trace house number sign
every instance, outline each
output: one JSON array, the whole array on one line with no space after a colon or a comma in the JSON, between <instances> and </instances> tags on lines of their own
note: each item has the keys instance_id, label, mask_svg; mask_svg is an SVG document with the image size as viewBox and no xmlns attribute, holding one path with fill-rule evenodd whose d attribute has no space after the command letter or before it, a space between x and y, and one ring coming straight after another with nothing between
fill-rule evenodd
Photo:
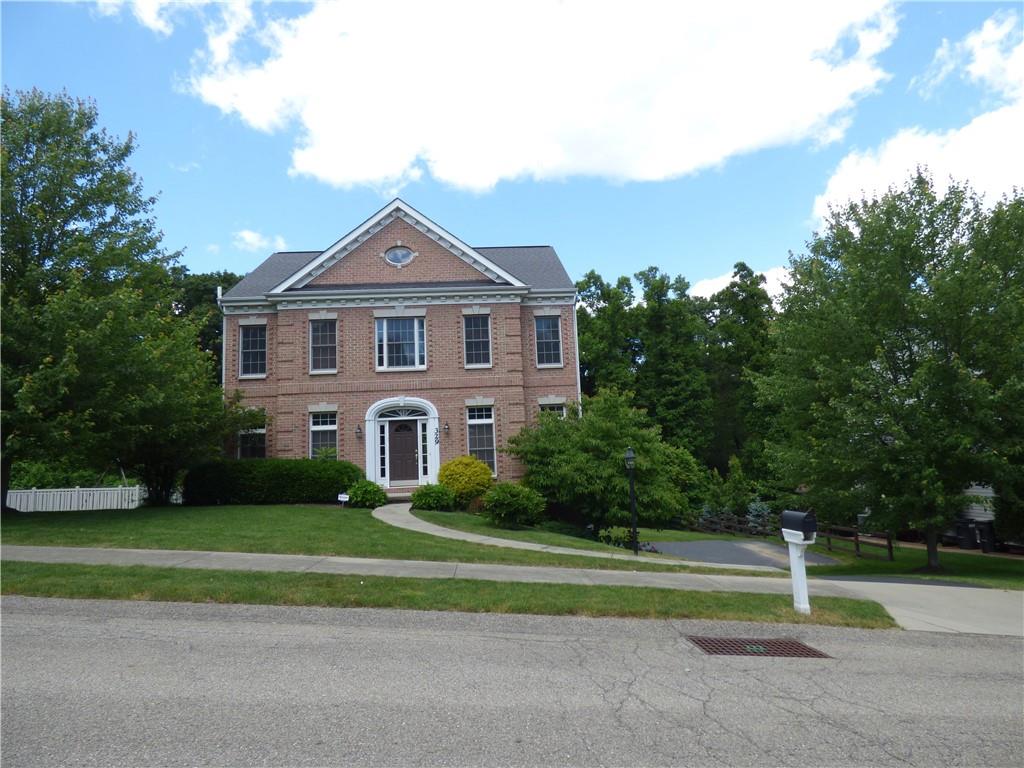
<instances>
[{"instance_id":1,"label":"house number sign","mask_svg":"<svg viewBox=\"0 0 1024 768\"><path fill-rule=\"evenodd\" d=\"M435 427L434 434L434 444L437 445L440 443L440 431L438 427Z\"/></svg>"}]
</instances>

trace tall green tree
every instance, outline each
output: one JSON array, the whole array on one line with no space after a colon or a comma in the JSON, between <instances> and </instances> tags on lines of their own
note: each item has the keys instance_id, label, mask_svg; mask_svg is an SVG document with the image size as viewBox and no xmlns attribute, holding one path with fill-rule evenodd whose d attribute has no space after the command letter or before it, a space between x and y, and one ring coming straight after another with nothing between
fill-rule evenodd
<instances>
[{"instance_id":1,"label":"tall green tree","mask_svg":"<svg viewBox=\"0 0 1024 768\"><path fill-rule=\"evenodd\" d=\"M689 284L681 277L672 278L652 266L634 276L642 289L642 303L636 307L639 363L635 387L637 401L661 428L663 436L669 443L686 449L697 456L703 454L707 448L711 425L711 395L706 370L707 327L702 317L700 306L688 294Z\"/></svg>"},{"instance_id":2,"label":"tall green tree","mask_svg":"<svg viewBox=\"0 0 1024 768\"><path fill-rule=\"evenodd\" d=\"M757 408L755 390L749 376L766 372L770 364L770 327L774 313L771 299L764 287L766 278L757 274L743 262L737 262L729 285L712 296L707 306L708 340L708 375L712 401L712 427L707 449L702 457L710 467L725 475L728 471L731 457L735 455L759 478L766 474L761 458L766 426L763 410Z\"/></svg>"},{"instance_id":3,"label":"tall green tree","mask_svg":"<svg viewBox=\"0 0 1024 768\"><path fill-rule=\"evenodd\" d=\"M198 338L200 347L214 356L216 363L212 373L216 383L220 383L220 375L223 353L223 333L222 314L217 302L217 289L221 288L226 292L241 280L241 276L228 271L218 271L207 273L191 273L185 266L176 266L171 269L175 290L174 308L176 313L192 318L199 323Z\"/></svg>"},{"instance_id":4,"label":"tall green tree","mask_svg":"<svg viewBox=\"0 0 1024 768\"><path fill-rule=\"evenodd\" d=\"M762 402L777 412L771 457L788 487L805 486L808 503L826 518L849 515L870 506L874 520L891 528L917 528L926 535L929 568L938 568L938 537L968 501L963 492L973 482L1001 483L1020 476L1024 409L1024 205L1019 193L987 212L969 188L955 183L940 195L923 172L877 199L854 202L830 214L825 231L809 243L808 253L791 259L792 281L776 324L772 371L755 379Z\"/></svg>"},{"instance_id":5,"label":"tall green tree","mask_svg":"<svg viewBox=\"0 0 1024 768\"><path fill-rule=\"evenodd\" d=\"M199 350L195 326L174 315L174 291L168 269L176 257L160 248L161 236L152 217L154 198L144 195L141 182L128 165L135 140L118 140L99 127L96 105L64 95L50 96L35 90L13 94L5 91L2 100L2 182L0 193L2 281L0 285L0 341L3 347L0 428L3 434L2 492L5 503L12 463L23 458L51 458L75 455L92 464L106 465L111 461L145 468L144 477L154 477L148 465L161 461L151 443L145 463L129 453L134 433L145 433L189 458L182 443L203 438L205 448L226 428L225 411L208 370L209 357ZM165 497L164 485L154 481L149 489L157 501ZM170 415L191 420L188 425L167 423Z\"/></svg>"},{"instance_id":6,"label":"tall green tree","mask_svg":"<svg viewBox=\"0 0 1024 768\"><path fill-rule=\"evenodd\" d=\"M633 389L636 372L639 341L637 335L633 285L628 277L623 276L613 285L604 281L600 275L591 269L577 284L578 301L577 314L581 386L585 394L594 395L598 390L613 387L624 391Z\"/></svg>"}]
</instances>

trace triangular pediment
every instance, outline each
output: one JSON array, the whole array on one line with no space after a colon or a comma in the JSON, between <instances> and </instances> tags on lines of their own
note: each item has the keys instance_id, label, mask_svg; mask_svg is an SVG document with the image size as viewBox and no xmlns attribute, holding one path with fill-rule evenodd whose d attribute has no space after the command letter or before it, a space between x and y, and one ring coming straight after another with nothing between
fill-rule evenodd
<instances>
[{"instance_id":1,"label":"triangular pediment","mask_svg":"<svg viewBox=\"0 0 1024 768\"><path fill-rule=\"evenodd\" d=\"M476 283L523 287L521 281L401 200L396 199L390 203L276 286L271 293L301 290L328 290L353 286L387 285L392 283L411 284L446 283L458 284ZM385 259L385 253L392 247L406 247L415 254L407 264L396 266Z\"/></svg>"}]
</instances>

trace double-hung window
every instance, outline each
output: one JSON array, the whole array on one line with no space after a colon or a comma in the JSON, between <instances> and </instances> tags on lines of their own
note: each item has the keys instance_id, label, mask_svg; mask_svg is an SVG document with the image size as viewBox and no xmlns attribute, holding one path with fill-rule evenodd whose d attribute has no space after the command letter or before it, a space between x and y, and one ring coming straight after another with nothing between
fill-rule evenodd
<instances>
[{"instance_id":1,"label":"double-hung window","mask_svg":"<svg viewBox=\"0 0 1024 768\"><path fill-rule=\"evenodd\" d=\"M491 468L492 474L496 474L496 457L493 406L474 406L467 409L468 453L486 463Z\"/></svg>"},{"instance_id":2,"label":"double-hung window","mask_svg":"<svg viewBox=\"0 0 1024 768\"><path fill-rule=\"evenodd\" d=\"M426 367L425 317L389 317L376 319L376 361L378 370L403 369L421 369Z\"/></svg>"},{"instance_id":3,"label":"double-hung window","mask_svg":"<svg viewBox=\"0 0 1024 768\"><path fill-rule=\"evenodd\" d=\"M337 412L311 412L310 417L310 423L309 454L310 458L317 458L329 451L336 453L337 449Z\"/></svg>"},{"instance_id":4,"label":"double-hung window","mask_svg":"<svg viewBox=\"0 0 1024 768\"><path fill-rule=\"evenodd\" d=\"M564 418L566 414L566 406L560 402L559 404L541 404L539 407L541 413L548 412L557 414L560 418Z\"/></svg>"},{"instance_id":5,"label":"double-hung window","mask_svg":"<svg viewBox=\"0 0 1024 768\"><path fill-rule=\"evenodd\" d=\"M536 357L538 367L550 366L555 367L562 365L562 359L560 325L560 316L554 315L548 316L535 316L536 346Z\"/></svg>"},{"instance_id":6,"label":"double-hung window","mask_svg":"<svg viewBox=\"0 0 1024 768\"><path fill-rule=\"evenodd\" d=\"M464 320L464 337L465 367L491 367L490 319L490 315L465 315Z\"/></svg>"},{"instance_id":7,"label":"double-hung window","mask_svg":"<svg viewBox=\"0 0 1024 768\"><path fill-rule=\"evenodd\" d=\"M266 458L266 428L259 428L241 431L238 435L238 450L237 454L239 459L261 459Z\"/></svg>"},{"instance_id":8,"label":"double-hung window","mask_svg":"<svg viewBox=\"0 0 1024 768\"><path fill-rule=\"evenodd\" d=\"M252 377L265 376L267 371L267 330L265 325L240 325L239 330L239 377Z\"/></svg>"},{"instance_id":9,"label":"double-hung window","mask_svg":"<svg viewBox=\"0 0 1024 768\"><path fill-rule=\"evenodd\" d=\"M310 373L335 373L337 369L337 338L336 329L337 321L333 319L310 320L309 325L310 353Z\"/></svg>"}]
</instances>

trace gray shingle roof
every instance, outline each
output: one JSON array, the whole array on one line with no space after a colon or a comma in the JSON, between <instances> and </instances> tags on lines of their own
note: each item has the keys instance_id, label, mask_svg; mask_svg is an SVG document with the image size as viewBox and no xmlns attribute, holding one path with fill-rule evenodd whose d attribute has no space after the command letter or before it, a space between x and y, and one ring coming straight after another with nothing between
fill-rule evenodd
<instances>
[{"instance_id":1,"label":"gray shingle roof","mask_svg":"<svg viewBox=\"0 0 1024 768\"><path fill-rule=\"evenodd\" d=\"M480 254L534 289L547 290L562 289L570 291L574 290L574 284L566 272L554 249L550 246L538 246L496 247L475 247Z\"/></svg>"},{"instance_id":2,"label":"gray shingle roof","mask_svg":"<svg viewBox=\"0 0 1024 768\"><path fill-rule=\"evenodd\" d=\"M549 246L522 246L518 247L483 247L475 248L481 255L535 290L574 290L574 284L566 272L553 248ZM223 296L226 299L260 298L322 253L321 251L304 251L300 252L279 252L273 254ZM396 288L401 286L396 284L388 287ZM355 286L345 286L346 290Z\"/></svg>"},{"instance_id":3,"label":"gray shingle roof","mask_svg":"<svg viewBox=\"0 0 1024 768\"><path fill-rule=\"evenodd\" d=\"M245 298L262 298L264 294L271 290L277 285L316 257L320 255L321 251L303 251L299 252L278 252L271 255L255 269L244 277L240 282L229 291L224 294L224 298L232 299Z\"/></svg>"}]
</instances>

